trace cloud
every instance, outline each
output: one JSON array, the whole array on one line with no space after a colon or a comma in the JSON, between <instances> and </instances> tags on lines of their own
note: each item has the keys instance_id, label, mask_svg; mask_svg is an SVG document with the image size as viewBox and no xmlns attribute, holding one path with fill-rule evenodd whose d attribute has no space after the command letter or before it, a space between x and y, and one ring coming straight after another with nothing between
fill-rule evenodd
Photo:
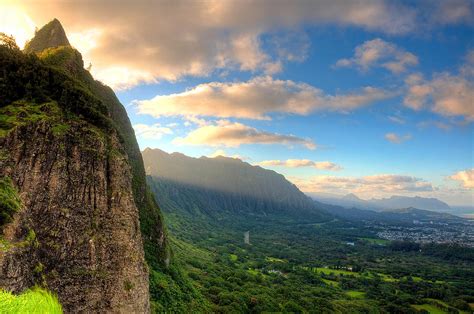
<instances>
[{"instance_id":1,"label":"cloud","mask_svg":"<svg viewBox=\"0 0 474 314\"><path fill-rule=\"evenodd\" d=\"M138 108L138 113L151 115L155 117L180 115L191 116L213 116L223 118L232 117L254 119L268 119L268 113L287 113L305 115L317 110L345 111L368 105L376 101L393 97L394 93L372 87L368 87L345 94L326 95L320 90L310 85L289 80L277 80L266 76L255 78L245 82L237 82L227 83L213 82L199 85L184 92L166 95L160 95L148 100L134 101Z\"/></svg>"},{"instance_id":2,"label":"cloud","mask_svg":"<svg viewBox=\"0 0 474 314\"><path fill-rule=\"evenodd\" d=\"M469 77L474 78L474 49L472 49L468 51L465 57L465 63L461 66L460 71L461 75L465 77Z\"/></svg>"},{"instance_id":3,"label":"cloud","mask_svg":"<svg viewBox=\"0 0 474 314\"><path fill-rule=\"evenodd\" d=\"M173 144L182 145L205 145L209 146L238 147L244 144L280 144L289 146L300 145L312 150L316 149L316 145L311 139L305 139L291 135L284 135L262 131L256 129L241 123L232 122L225 120L220 120L215 123L201 126L187 134L184 138L180 137L173 140Z\"/></svg>"},{"instance_id":4,"label":"cloud","mask_svg":"<svg viewBox=\"0 0 474 314\"><path fill-rule=\"evenodd\" d=\"M393 122L399 124L404 124L406 123L405 119L402 118L397 116L389 116L388 119Z\"/></svg>"},{"instance_id":5,"label":"cloud","mask_svg":"<svg viewBox=\"0 0 474 314\"><path fill-rule=\"evenodd\" d=\"M280 166L292 168L309 167L313 167L317 169L324 170L329 170L334 171L341 170L342 167L334 163L327 161L322 161L318 162L305 159L289 159L287 160L269 160L258 162L257 164L264 167L267 166Z\"/></svg>"},{"instance_id":6,"label":"cloud","mask_svg":"<svg viewBox=\"0 0 474 314\"><path fill-rule=\"evenodd\" d=\"M133 125L133 127L135 131L136 136L140 138L151 139L161 139L163 135L166 135L173 134L173 132L170 128L166 127L162 127L159 123L151 125L141 124L137 124Z\"/></svg>"},{"instance_id":7,"label":"cloud","mask_svg":"<svg viewBox=\"0 0 474 314\"><path fill-rule=\"evenodd\" d=\"M412 136L408 134L403 136L398 135L394 133L388 133L384 135L385 139L392 143L399 144L400 144L405 141L409 140L413 137Z\"/></svg>"},{"instance_id":8,"label":"cloud","mask_svg":"<svg viewBox=\"0 0 474 314\"><path fill-rule=\"evenodd\" d=\"M450 179L455 180L460 182L464 188L469 189L474 189L474 167L473 169L469 169L462 171L460 171L449 177Z\"/></svg>"},{"instance_id":9,"label":"cloud","mask_svg":"<svg viewBox=\"0 0 474 314\"><path fill-rule=\"evenodd\" d=\"M408 67L413 66L418 64L418 58L413 54L402 49L391 43L390 43L378 38L364 42L363 44L356 47L354 56L349 59L341 59L336 62L335 67L355 67L363 71L366 71L373 67L382 67L396 74L406 71Z\"/></svg>"},{"instance_id":10,"label":"cloud","mask_svg":"<svg viewBox=\"0 0 474 314\"><path fill-rule=\"evenodd\" d=\"M308 179L295 177L289 179L298 186L303 192L319 192L339 194L355 193L369 197L398 194L406 194L424 192L430 192L434 190L432 184L420 178L410 176L390 174L381 174L372 176L356 177L319 176L312 177Z\"/></svg>"},{"instance_id":11,"label":"cloud","mask_svg":"<svg viewBox=\"0 0 474 314\"><path fill-rule=\"evenodd\" d=\"M449 131L452 127L452 125L451 124L440 121L428 120L424 121L422 121L418 123L417 122L417 127L418 127L422 129L432 126L445 131Z\"/></svg>"},{"instance_id":12,"label":"cloud","mask_svg":"<svg viewBox=\"0 0 474 314\"><path fill-rule=\"evenodd\" d=\"M273 30L278 29L281 37L301 31L306 25L319 26L357 27L373 32L394 35L428 31L434 26L464 23L472 23L472 2L464 0L425 1L409 3L384 0L368 0L348 1L344 0L260 1L256 0L246 1L217 0L203 1L151 1L143 0L114 2L109 0L98 1L26 0L21 1L3 0L12 11L0 10L9 19L0 19L0 30L10 30L23 42L34 33L34 26L18 22L26 19L29 24L43 25L55 17L61 20L69 34L74 33L85 36L90 29L98 30L101 34L96 45L85 53L87 64L91 60L93 73L116 89L128 88L140 83L147 83L163 80L175 80L187 75L205 76L217 70L230 67L246 71L276 72L287 61L297 61L304 58L307 46L304 40L294 47L295 40L285 41L269 50L261 41ZM88 41L77 37L70 41L81 50L89 46ZM112 69L121 69L120 73L133 73L133 76L113 76L118 71ZM239 49L243 37L249 46L248 50Z\"/></svg>"},{"instance_id":13,"label":"cloud","mask_svg":"<svg viewBox=\"0 0 474 314\"><path fill-rule=\"evenodd\" d=\"M461 67L460 75L455 75L446 72L435 74L431 80L426 80L419 74L413 74L406 79L407 89L407 93L404 99L404 104L409 107L415 110L419 110L427 108L436 113L446 116L462 116L469 121L474 121L474 107L473 103L474 95L474 81L467 76L464 75L471 64L468 62Z\"/></svg>"},{"instance_id":14,"label":"cloud","mask_svg":"<svg viewBox=\"0 0 474 314\"><path fill-rule=\"evenodd\" d=\"M211 1L121 1L117 3L110 1L48 1L26 0L21 2L9 1L16 7L21 7L39 27L55 17L61 20L69 34L74 33L79 35L71 42L81 50L90 44L78 37L91 29L99 30L97 44L85 53L86 61L92 61L92 73L117 89L128 88L141 83L149 83L161 80L176 80L184 76L206 76L218 70L231 68L237 70L270 74L280 71L284 62L304 59L307 47L303 39L297 47L283 40L276 46L263 44L264 35L277 28L284 38L287 33L302 32L303 25L335 25L341 27L358 27L371 31L389 34L403 34L416 30L417 8L388 1L362 0L351 2L341 0L299 1ZM116 76L118 72L131 74Z\"/></svg>"},{"instance_id":15,"label":"cloud","mask_svg":"<svg viewBox=\"0 0 474 314\"><path fill-rule=\"evenodd\" d=\"M432 1L435 5L432 14L432 20L440 24L456 24L466 22L464 23L472 24L474 21L474 5L472 1L468 0L452 0L448 1Z\"/></svg>"}]
</instances>

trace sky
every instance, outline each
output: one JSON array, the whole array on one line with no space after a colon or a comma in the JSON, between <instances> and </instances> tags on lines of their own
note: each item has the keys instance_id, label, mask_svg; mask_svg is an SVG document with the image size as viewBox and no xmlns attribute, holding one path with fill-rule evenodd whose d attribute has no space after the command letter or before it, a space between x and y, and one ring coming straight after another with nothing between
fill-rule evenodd
<instances>
[{"instance_id":1,"label":"sky","mask_svg":"<svg viewBox=\"0 0 474 314\"><path fill-rule=\"evenodd\" d=\"M436 197L452 205L474 205L474 0L416 1L337 0L183 1L91 1L0 0L0 31L14 35L20 47L33 35L36 28L57 17L63 25L72 45L80 51L95 78L111 86L127 110L141 149L149 147L196 157L222 155L235 158L279 172L305 192L343 195L351 192L365 199L396 195Z\"/></svg>"}]
</instances>

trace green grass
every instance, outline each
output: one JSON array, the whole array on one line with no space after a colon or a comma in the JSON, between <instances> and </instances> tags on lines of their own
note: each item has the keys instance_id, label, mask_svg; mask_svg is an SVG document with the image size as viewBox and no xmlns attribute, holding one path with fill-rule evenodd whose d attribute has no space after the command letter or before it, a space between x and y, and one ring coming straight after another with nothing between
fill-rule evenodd
<instances>
[{"instance_id":1,"label":"green grass","mask_svg":"<svg viewBox=\"0 0 474 314\"><path fill-rule=\"evenodd\" d=\"M21 202L17 192L13 185L12 180L8 177L0 178L0 228L9 223L13 220L13 215L19 210L21 206Z\"/></svg>"},{"instance_id":2,"label":"green grass","mask_svg":"<svg viewBox=\"0 0 474 314\"><path fill-rule=\"evenodd\" d=\"M346 293L349 297L357 299L361 299L365 298L365 292L360 291L350 290L351 291L347 291Z\"/></svg>"},{"instance_id":3,"label":"green grass","mask_svg":"<svg viewBox=\"0 0 474 314\"><path fill-rule=\"evenodd\" d=\"M322 281L326 284L334 287L338 287L339 285L340 284L336 281L331 280L322 278Z\"/></svg>"},{"instance_id":4,"label":"green grass","mask_svg":"<svg viewBox=\"0 0 474 314\"><path fill-rule=\"evenodd\" d=\"M447 313L433 305L429 304L423 304L421 305L412 305L412 307L418 310L425 310L429 312L431 314L442 314Z\"/></svg>"},{"instance_id":5,"label":"green grass","mask_svg":"<svg viewBox=\"0 0 474 314\"><path fill-rule=\"evenodd\" d=\"M287 261L282 259L271 257L266 257L265 260L269 262L275 262L286 263Z\"/></svg>"},{"instance_id":6,"label":"green grass","mask_svg":"<svg viewBox=\"0 0 474 314\"><path fill-rule=\"evenodd\" d=\"M396 282L400 280L397 279L392 277L392 276L381 273L377 273L378 277L379 275L383 281L388 282Z\"/></svg>"},{"instance_id":7,"label":"green grass","mask_svg":"<svg viewBox=\"0 0 474 314\"><path fill-rule=\"evenodd\" d=\"M238 260L238 256L234 254L230 254L229 257L231 261L236 262Z\"/></svg>"},{"instance_id":8,"label":"green grass","mask_svg":"<svg viewBox=\"0 0 474 314\"><path fill-rule=\"evenodd\" d=\"M30 124L42 121L48 121L54 123L58 123L62 115L61 110L56 102L53 101L44 103L36 103L32 101L18 100L7 106L0 108L0 137L4 137L17 126ZM62 130L64 130L64 126L61 126Z\"/></svg>"},{"instance_id":9,"label":"green grass","mask_svg":"<svg viewBox=\"0 0 474 314\"><path fill-rule=\"evenodd\" d=\"M29 290L20 295L14 295L6 291L0 290L0 313L21 314L21 313L42 314L54 314L63 313L61 304L60 304L55 296L48 292L39 288L34 288Z\"/></svg>"},{"instance_id":10,"label":"green grass","mask_svg":"<svg viewBox=\"0 0 474 314\"><path fill-rule=\"evenodd\" d=\"M367 238L363 237L358 239L366 241L372 244L383 245L385 245L391 242L388 240L376 238Z\"/></svg>"},{"instance_id":11,"label":"green grass","mask_svg":"<svg viewBox=\"0 0 474 314\"><path fill-rule=\"evenodd\" d=\"M349 275L357 277L360 277L360 274L356 272L353 272L345 270L341 270L326 268L316 268L316 272L321 273L328 275L332 274L337 275Z\"/></svg>"}]
</instances>

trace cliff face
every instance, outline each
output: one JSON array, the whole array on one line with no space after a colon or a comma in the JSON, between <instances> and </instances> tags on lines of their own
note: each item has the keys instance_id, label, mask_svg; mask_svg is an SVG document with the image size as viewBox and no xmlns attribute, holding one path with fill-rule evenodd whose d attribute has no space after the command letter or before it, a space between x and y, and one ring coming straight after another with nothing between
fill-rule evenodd
<instances>
[{"instance_id":1,"label":"cliff face","mask_svg":"<svg viewBox=\"0 0 474 314\"><path fill-rule=\"evenodd\" d=\"M23 205L12 222L3 230L10 249L0 254L0 286L18 293L36 284L43 284L57 293L65 309L72 312L115 310L126 312L146 312L149 307L148 282L138 218L138 211L133 198L130 167L116 134L105 136L98 134L81 123L71 125L66 135L55 136L52 126L47 123L36 123L31 125L18 127L0 142L2 149L9 152L9 156L0 162L0 176L11 178Z\"/></svg>"},{"instance_id":2,"label":"cliff face","mask_svg":"<svg viewBox=\"0 0 474 314\"><path fill-rule=\"evenodd\" d=\"M38 55L30 55L0 46L0 155L0 184L0 213L0 287L17 293L34 285L44 286L56 293L65 310L69 312L146 312L150 311L147 261L151 268L166 267L169 261L169 252L160 211L147 189L143 163L133 131L125 111L111 89L94 80L83 68L81 55L62 40L56 48L54 42L35 37L30 43L41 48L31 50ZM36 35L65 32L54 20Z\"/></svg>"}]
</instances>

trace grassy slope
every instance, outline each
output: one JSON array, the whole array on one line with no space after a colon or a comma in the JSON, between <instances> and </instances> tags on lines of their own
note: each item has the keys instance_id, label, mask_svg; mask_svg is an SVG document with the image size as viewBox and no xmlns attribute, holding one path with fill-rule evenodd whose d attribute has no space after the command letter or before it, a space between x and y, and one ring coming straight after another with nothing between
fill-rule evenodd
<instances>
[{"instance_id":1,"label":"grassy slope","mask_svg":"<svg viewBox=\"0 0 474 314\"><path fill-rule=\"evenodd\" d=\"M17 296L5 291L0 290L0 313L20 314L24 313L39 314L47 313L50 314L58 314L62 313L62 308L56 297L50 293L40 288L34 288L27 291L22 294Z\"/></svg>"}]
</instances>

